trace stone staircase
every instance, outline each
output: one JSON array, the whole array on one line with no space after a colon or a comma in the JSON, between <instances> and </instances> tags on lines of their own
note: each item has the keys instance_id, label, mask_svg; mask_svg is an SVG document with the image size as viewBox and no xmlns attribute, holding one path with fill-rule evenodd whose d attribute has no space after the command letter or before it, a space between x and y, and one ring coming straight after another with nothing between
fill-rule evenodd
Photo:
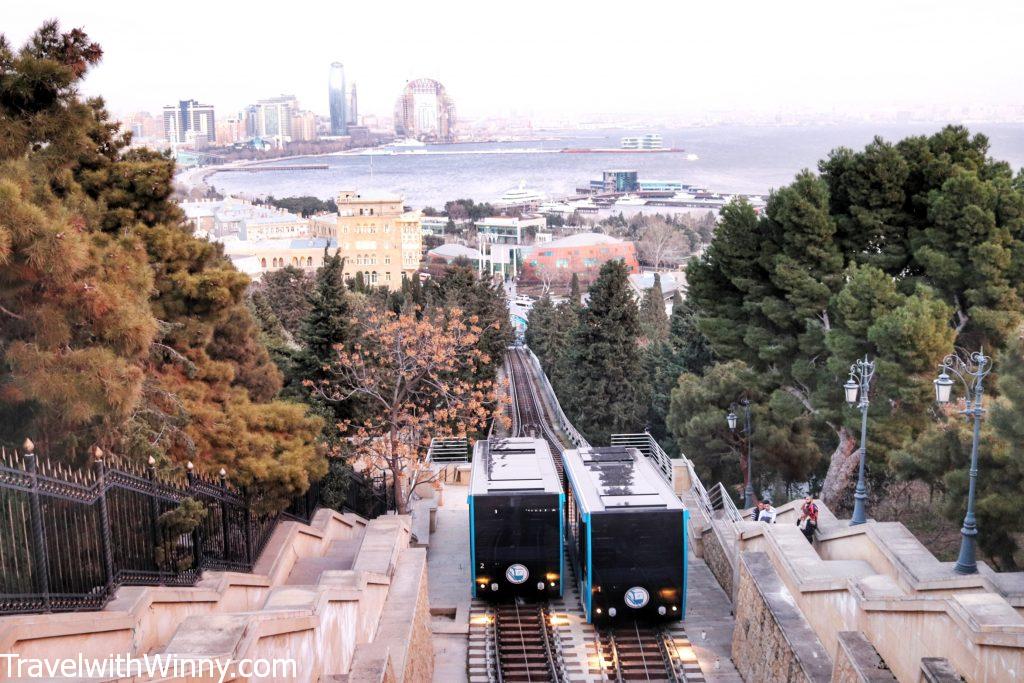
<instances>
[{"instance_id":1,"label":"stone staircase","mask_svg":"<svg viewBox=\"0 0 1024 683\"><path fill-rule=\"evenodd\" d=\"M296 562L283 584L287 585L315 585L319 583L322 572L329 570L351 570L362 543L365 535L365 528L360 528L351 537L331 542L322 556L307 557L301 558Z\"/></svg>"}]
</instances>

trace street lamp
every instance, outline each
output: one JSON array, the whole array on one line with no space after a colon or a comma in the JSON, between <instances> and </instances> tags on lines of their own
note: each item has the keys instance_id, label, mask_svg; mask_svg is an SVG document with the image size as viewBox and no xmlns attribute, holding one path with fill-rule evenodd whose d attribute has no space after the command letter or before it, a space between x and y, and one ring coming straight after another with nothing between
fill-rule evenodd
<instances>
[{"instance_id":1,"label":"street lamp","mask_svg":"<svg viewBox=\"0 0 1024 683\"><path fill-rule=\"evenodd\" d=\"M752 433L750 411L750 403L748 399L744 398L738 404L743 407L744 415L744 428L743 432L745 439L747 461L744 496L744 507L748 509L754 507L754 490L752 484L752 462L751 435ZM729 428L731 432L735 432L737 424L738 418L736 414L737 404L733 403L730 407L730 411L726 417Z\"/></svg>"},{"instance_id":2,"label":"street lamp","mask_svg":"<svg viewBox=\"0 0 1024 683\"><path fill-rule=\"evenodd\" d=\"M855 405L861 410L862 416L858 480L854 496L855 502L854 511L849 525L858 525L866 522L866 502L867 498L865 476L867 432L867 420L870 384L875 372L875 363L865 355L864 359L859 359L851 365L849 379L843 386L846 402L852 406Z\"/></svg>"},{"instance_id":3,"label":"street lamp","mask_svg":"<svg viewBox=\"0 0 1024 683\"><path fill-rule=\"evenodd\" d=\"M991 358L979 351L971 353L966 360L957 353L947 355L942 362L938 378L933 381L937 403L944 404L949 402L954 381L949 377L950 372L962 381L966 390L965 408L959 413L974 419L967 510L961 531L962 538L958 559L953 570L960 574L970 574L977 573L975 554L975 540L978 533L974 508L978 467L978 451L981 419L985 411L982 404L983 394L983 380L991 370Z\"/></svg>"}]
</instances>

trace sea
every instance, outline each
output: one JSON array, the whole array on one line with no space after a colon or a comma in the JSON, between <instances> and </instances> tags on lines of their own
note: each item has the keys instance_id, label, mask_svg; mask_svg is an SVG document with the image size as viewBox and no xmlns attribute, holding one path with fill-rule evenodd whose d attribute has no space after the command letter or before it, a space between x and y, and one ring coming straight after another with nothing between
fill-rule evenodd
<instances>
[{"instance_id":1,"label":"sea","mask_svg":"<svg viewBox=\"0 0 1024 683\"><path fill-rule=\"evenodd\" d=\"M364 194L400 194L411 208L442 207L446 201L461 198L490 203L520 184L554 198L569 196L608 169L635 169L640 179L678 181L724 193L763 194L788 183L803 169L816 170L818 162L839 146L860 149L877 135L892 142L911 135L928 135L942 126L938 123L883 124L778 126L751 126L727 125L660 130L549 131L537 134L537 140L505 142L442 144L396 150L373 150L269 161L265 165L277 167L325 164L325 169L290 169L251 173L213 173L205 181L221 192L252 197L311 195L326 199L343 189L355 189ZM1009 162L1016 171L1024 165L1024 123L968 124L970 131L984 133L990 140L992 157ZM618 148L622 136L661 133L665 146L685 150L679 153L559 153L564 148Z\"/></svg>"}]
</instances>

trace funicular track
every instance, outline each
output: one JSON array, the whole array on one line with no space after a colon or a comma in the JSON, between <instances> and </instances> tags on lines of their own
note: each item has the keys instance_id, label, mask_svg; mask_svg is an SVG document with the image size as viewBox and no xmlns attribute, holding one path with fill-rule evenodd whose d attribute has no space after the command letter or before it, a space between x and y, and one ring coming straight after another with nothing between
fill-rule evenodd
<instances>
[{"instance_id":1,"label":"funicular track","mask_svg":"<svg viewBox=\"0 0 1024 683\"><path fill-rule=\"evenodd\" d=\"M530 367L519 350L510 350L507 355L507 362L510 372L511 387L513 402L512 406L513 418L513 435L518 436L535 436L547 440L550 446L559 453L567 447L552 427L546 416Z\"/></svg>"},{"instance_id":2,"label":"funicular track","mask_svg":"<svg viewBox=\"0 0 1024 683\"><path fill-rule=\"evenodd\" d=\"M680 657L675 638L666 627L646 625L634 622L620 627L600 629L595 642L602 676L605 680L618 682L637 681L679 683L688 679Z\"/></svg>"},{"instance_id":3,"label":"funicular track","mask_svg":"<svg viewBox=\"0 0 1024 683\"><path fill-rule=\"evenodd\" d=\"M682 623L656 626L634 623L624 627L595 629L583 621L582 611L574 604L576 600L572 567L566 567L566 601L528 605L504 604L487 606L488 650L488 678L493 681L704 681L703 676L689 646ZM543 438L550 444L561 482L565 483L561 453L566 449L576 447L562 438L550 419L531 364L521 349L510 349L506 355L511 397L512 435ZM565 613L556 617L563 625L552 627L554 610ZM684 658L680 647L691 652Z\"/></svg>"},{"instance_id":4,"label":"funicular track","mask_svg":"<svg viewBox=\"0 0 1024 683\"><path fill-rule=\"evenodd\" d=\"M488 606L486 611L488 679L492 681L545 681L558 682L570 680L562 658L560 637L553 625L551 606L548 602L532 604L510 602ZM545 439L551 448L560 479L564 484L561 453L565 446L548 423L529 367L518 350L510 350L506 355L506 363L509 373L511 398L512 436L529 436Z\"/></svg>"},{"instance_id":5,"label":"funicular track","mask_svg":"<svg viewBox=\"0 0 1024 683\"><path fill-rule=\"evenodd\" d=\"M488 623L491 670L491 679L500 683L508 681L557 682L566 680L557 634L552 626L550 612L545 604L530 605L511 602L492 606L488 611Z\"/></svg>"}]
</instances>

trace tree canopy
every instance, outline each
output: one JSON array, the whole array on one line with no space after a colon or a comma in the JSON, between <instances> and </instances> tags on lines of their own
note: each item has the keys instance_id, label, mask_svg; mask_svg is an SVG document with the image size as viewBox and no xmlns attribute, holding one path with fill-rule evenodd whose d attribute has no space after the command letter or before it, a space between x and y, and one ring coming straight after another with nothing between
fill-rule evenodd
<instances>
[{"instance_id":1,"label":"tree canopy","mask_svg":"<svg viewBox=\"0 0 1024 683\"><path fill-rule=\"evenodd\" d=\"M171 200L174 161L152 150L127 148L131 137L111 121L101 99L81 99L76 86L103 53L80 29L62 32L56 22L47 22L17 52L0 39L0 319L0 440L19 442L28 433L50 457L74 460L93 444L132 458L196 462L199 467L226 468L237 483L261 486L264 502L272 508L306 487L325 468L314 439L322 424L301 406L275 400L282 377L270 358L244 298L249 279L234 268L217 245L192 237L177 206Z\"/></svg>"},{"instance_id":2,"label":"tree canopy","mask_svg":"<svg viewBox=\"0 0 1024 683\"><path fill-rule=\"evenodd\" d=\"M627 266L620 260L612 260L603 264L597 278L590 288L588 306L581 311L570 333L566 356L565 377L560 394L562 404L573 423L593 443L609 443L611 433L640 431L644 424L644 378L638 341L640 330L637 306L627 279Z\"/></svg>"},{"instance_id":3,"label":"tree canopy","mask_svg":"<svg viewBox=\"0 0 1024 683\"><path fill-rule=\"evenodd\" d=\"M1024 194L1020 175L1015 178L1007 164L989 158L987 138L952 125L931 136L912 137L893 144L877 138L860 151L838 148L819 164L820 176L804 171L791 184L774 192L761 216L741 200L724 207L717 235L700 259L691 260L688 270L689 291L699 325L721 362L742 361L755 372L770 404L784 394L797 400L812 421L819 444L835 449L823 493L827 502L836 502L853 468L856 439L849 428L858 417L843 406L840 387L853 360L866 354L878 359L869 456L881 469L906 460L916 437L933 426L930 387L938 360L956 344L972 348L1000 348L1020 325L1024 281Z\"/></svg>"}]
</instances>

